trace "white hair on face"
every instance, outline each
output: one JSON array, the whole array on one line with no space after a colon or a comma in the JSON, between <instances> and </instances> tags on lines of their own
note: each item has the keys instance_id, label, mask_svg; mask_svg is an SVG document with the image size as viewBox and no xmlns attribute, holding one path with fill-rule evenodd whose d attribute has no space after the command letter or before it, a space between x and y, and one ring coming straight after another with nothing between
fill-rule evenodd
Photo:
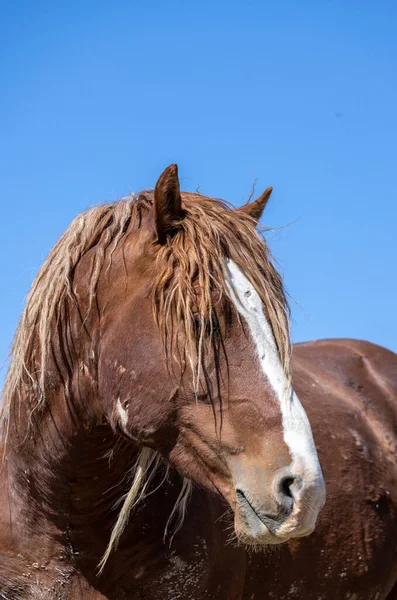
<instances>
[{"instance_id":1,"label":"white hair on face","mask_svg":"<svg viewBox=\"0 0 397 600\"><path fill-rule=\"evenodd\" d=\"M292 467L298 474L303 473L307 481L316 482L318 486L317 498L313 499L312 504L321 507L324 501L325 490L321 468L313 438L311 427L305 411L286 375L280 360L277 345L274 338L271 327L267 320L261 299L254 287L243 272L233 261L229 259L227 266L230 277L230 294L240 315L244 317L249 329L256 348L259 365L264 375L271 385L279 402L283 424L284 439L289 449L293 461Z\"/></svg>"},{"instance_id":2,"label":"white hair on face","mask_svg":"<svg viewBox=\"0 0 397 600\"><path fill-rule=\"evenodd\" d=\"M128 522L131 511L142 501L161 486L167 478L170 467L166 467L164 476L160 483L154 490L148 491L148 488L156 473L163 464L163 459L157 452L149 448L145 447L139 452L136 462L131 470L133 476L131 486L129 491L124 498L123 504L116 522L113 528L109 542L105 552L98 566L99 567L98 576L102 573L111 552L117 548L121 536ZM169 526L175 515L178 515L175 527L173 529L170 544L175 535L182 525L186 512L187 503L191 492L192 483L188 478L183 478L181 491L176 501L166 525L164 535L164 541L168 533Z\"/></svg>"}]
</instances>

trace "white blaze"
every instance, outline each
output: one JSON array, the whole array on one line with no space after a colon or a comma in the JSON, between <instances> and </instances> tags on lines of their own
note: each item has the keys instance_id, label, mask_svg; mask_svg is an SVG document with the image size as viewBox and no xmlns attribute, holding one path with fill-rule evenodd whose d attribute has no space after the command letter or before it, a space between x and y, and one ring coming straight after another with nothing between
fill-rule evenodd
<instances>
[{"instance_id":1,"label":"white blaze","mask_svg":"<svg viewBox=\"0 0 397 600\"><path fill-rule=\"evenodd\" d=\"M230 279L233 285L228 284L229 292L239 313L243 317L247 324L256 347L258 357L263 374L269 382L280 404L283 427L284 439L289 449L292 459L291 470L302 477L306 485L318 484L323 487L323 478L309 422L305 411L297 396L290 385L282 367L272 330L265 316L260 296L245 275L233 261L227 260L227 266ZM323 499L319 493L319 504L323 504ZM314 497L311 502L315 503Z\"/></svg>"}]
</instances>

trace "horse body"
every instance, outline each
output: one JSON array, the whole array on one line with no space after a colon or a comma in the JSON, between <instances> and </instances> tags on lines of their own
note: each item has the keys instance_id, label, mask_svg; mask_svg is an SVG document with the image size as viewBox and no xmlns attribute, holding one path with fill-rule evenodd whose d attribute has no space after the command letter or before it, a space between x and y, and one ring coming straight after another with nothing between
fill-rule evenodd
<instances>
[{"instance_id":1,"label":"horse body","mask_svg":"<svg viewBox=\"0 0 397 600\"><path fill-rule=\"evenodd\" d=\"M293 353L293 388L289 383L289 343L285 299L280 278L270 261L266 244L254 230L271 190L237 214L220 202L194 195L180 195L176 167L169 167L161 177L153 194L97 209L80 217L57 245L33 285L14 343L13 358L5 388L2 421L2 468L0 474L0 597L6 600L51 599L123 600L190 599L252 600L270 598L390 600L396 573L397 493L396 452L397 436L397 357L386 350L360 342L334 340L296 346ZM324 509L324 485L312 430L328 487L328 500Z\"/></svg>"}]
</instances>

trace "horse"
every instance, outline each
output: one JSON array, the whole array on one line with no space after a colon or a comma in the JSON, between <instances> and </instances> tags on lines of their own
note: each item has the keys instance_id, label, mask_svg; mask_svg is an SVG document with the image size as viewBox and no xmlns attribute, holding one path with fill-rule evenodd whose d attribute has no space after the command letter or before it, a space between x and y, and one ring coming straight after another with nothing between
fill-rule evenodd
<instances>
[{"instance_id":1,"label":"horse","mask_svg":"<svg viewBox=\"0 0 397 600\"><path fill-rule=\"evenodd\" d=\"M293 600L383 600L397 599L397 355L364 341L327 340L291 346L287 297L259 221L272 191L269 187L259 198L236 209L224 201L180 191L177 165L171 165L161 175L154 189L81 213L58 241L34 281L14 339L1 407L0 563L0 598L7 600L161 600Z\"/></svg>"}]
</instances>

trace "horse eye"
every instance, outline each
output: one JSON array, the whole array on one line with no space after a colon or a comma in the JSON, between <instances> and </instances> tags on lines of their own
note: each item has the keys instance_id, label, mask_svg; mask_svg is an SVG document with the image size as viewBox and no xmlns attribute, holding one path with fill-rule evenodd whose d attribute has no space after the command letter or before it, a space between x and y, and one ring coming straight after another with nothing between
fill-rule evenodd
<instances>
[{"instance_id":1,"label":"horse eye","mask_svg":"<svg viewBox=\"0 0 397 600\"><path fill-rule=\"evenodd\" d=\"M200 335L203 330L205 336L208 337L212 334L213 337L218 337L220 334L220 327L219 320L215 314L212 319L212 325L210 320L199 313L193 313L193 319L196 335Z\"/></svg>"},{"instance_id":2,"label":"horse eye","mask_svg":"<svg viewBox=\"0 0 397 600\"><path fill-rule=\"evenodd\" d=\"M212 324L212 331L214 336L219 336L221 331L220 330L220 324L218 319L217 316L214 316Z\"/></svg>"}]
</instances>

